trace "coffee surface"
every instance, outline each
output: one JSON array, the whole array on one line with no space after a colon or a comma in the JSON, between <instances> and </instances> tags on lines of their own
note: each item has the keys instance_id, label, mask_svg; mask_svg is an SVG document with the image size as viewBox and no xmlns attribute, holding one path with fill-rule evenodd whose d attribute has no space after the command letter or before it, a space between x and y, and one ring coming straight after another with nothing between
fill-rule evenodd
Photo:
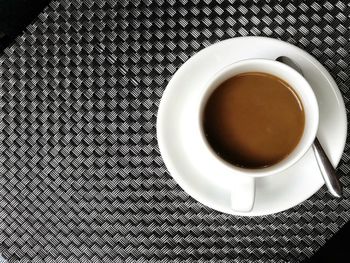
<instances>
[{"instance_id":1,"label":"coffee surface","mask_svg":"<svg viewBox=\"0 0 350 263\"><path fill-rule=\"evenodd\" d=\"M212 148L221 158L234 165L247 168L258 168L267 167L277 163L283 159L291 153L298 143L303 133L305 120L303 107L301 102L294 90L284 81L274 76L268 74L255 72L251 72L237 75L227 80L218 86L209 97L203 112L203 127L206 138Z\"/></svg>"}]
</instances>

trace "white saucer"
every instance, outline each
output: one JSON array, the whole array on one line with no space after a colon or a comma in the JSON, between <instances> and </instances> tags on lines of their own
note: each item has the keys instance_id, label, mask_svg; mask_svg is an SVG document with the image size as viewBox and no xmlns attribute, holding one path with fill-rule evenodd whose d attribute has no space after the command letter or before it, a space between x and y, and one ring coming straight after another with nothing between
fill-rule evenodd
<instances>
[{"instance_id":1,"label":"white saucer","mask_svg":"<svg viewBox=\"0 0 350 263\"><path fill-rule=\"evenodd\" d=\"M282 211L301 203L315 193L324 183L311 148L298 163L282 173L267 177L258 178L256 182L256 200L253 210L247 213L240 213L232 210L230 206L230 192L207 181L201 174L205 173L198 163L192 162L191 150L186 147L184 137L186 133L186 110L189 104L195 100L193 96L195 88L205 84L212 75L222 68L237 61L250 58L257 58L274 59L282 55L290 57L301 67L305 77L311 85L316 95L319 104L320 112L319 128L317 135L334 166L338 165L345 146L347 131L347 123L345 106L340 92L334 80L323 66L314 58L304 51L288 43L274 39L261 37L240 37L223 41L204 49L188 60L175 74L165 90L159 107L157 125L157 134L159 146L164 162L173 178L186 192L198 201L216 210L233 215L256 216L270 214Z\"/></svg>"}]
</instances>

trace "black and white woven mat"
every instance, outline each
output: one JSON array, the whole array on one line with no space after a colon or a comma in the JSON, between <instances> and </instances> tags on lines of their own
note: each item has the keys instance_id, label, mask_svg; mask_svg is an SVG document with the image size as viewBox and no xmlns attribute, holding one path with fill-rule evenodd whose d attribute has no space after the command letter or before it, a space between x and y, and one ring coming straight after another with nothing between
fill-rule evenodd
<instances>
[{"instance_id":1,"label":"black and white woven mat","mask_svg":"<svg viewBox=\"0 0 350 263\"><path fill-rule=\"evenodd\" d=\"M350 6L347 1L332 1L184 0L103 1L99 0L64 0L52 2L0 58L0 254L10 262L96 262L194 261L297 262L309 257L350 219L349 144L337 170L345 187L344 198L337 200L331 198L323 187L317 194L293 209L271 216L252 218L237 217L219 213L198 203L181 190L168 173L161 159L156 140L156 113L163 91L172 75L185 61L199 50L215 42L236 36L261 35L285 40L309 52L327 67L341 89L348 108L350 91L349 38Z\"/></svg>"}]
</instances>

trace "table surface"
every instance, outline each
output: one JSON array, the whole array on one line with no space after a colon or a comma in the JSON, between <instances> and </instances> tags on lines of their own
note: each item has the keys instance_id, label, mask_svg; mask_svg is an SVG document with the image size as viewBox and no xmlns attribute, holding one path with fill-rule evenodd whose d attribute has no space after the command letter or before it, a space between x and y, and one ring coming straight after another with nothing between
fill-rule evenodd
<instances>
[{"instance_id":1,"label":"table surface","mask_svg":"<svg viewBox=\"0 0 350 263\"><path fill-rule=\"evenodd\" d=\"M345 196L340 200L332 200L323 189L302 205L277 215L254 219L237 218L215 212L199 204L186 195L167 174L157 149L155 134L156 109L167 81L179 66L199 49L225 38L246 35L266 35L290 42L310 52L330 70L348 103L349 69L349 4L341 1L335 3L327 1L292 4L288 1L266 4L257 1L225 2L158 1L152 2L104 1L54 1L37 17L48 1L35 1L16 0L0 3L0 47L3 51L0 61L2 76L1 113L0 184L0 253L11 262L21 259L29 261L68 261L77 260L100 261L108 259L131 260L189 259L194 260L229 259L258 261L275 260L318 262L322 259L339 260L346 250L345 239L350 233L349 222L342 230L338 231L349 219L348 168L348 156L346 152L338 170L345 188Z\"/></svg>"}]
</instances>

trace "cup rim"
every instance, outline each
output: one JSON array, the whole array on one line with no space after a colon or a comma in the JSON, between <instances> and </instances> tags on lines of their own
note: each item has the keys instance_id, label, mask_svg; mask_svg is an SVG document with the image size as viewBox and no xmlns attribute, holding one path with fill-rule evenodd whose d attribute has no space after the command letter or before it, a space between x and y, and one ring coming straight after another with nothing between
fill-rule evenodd
<instances>
[{"instance_id":1,"label":"cup rim","mask_svg":"<svg viewBox=\"0 0 350 263\"><path fill-rule=\"evenodd\" d=\"M255 177L261 177L278 173L290 167L303 157L311 146L316 136L319 119L319 110L316 96L307 80L298 72L296 70L285 64L274 60L264 59L256 58L258 59L247 59L236 62L226 66L213 75L213 76L207 83L204 88L199 100L199 105L197 118L201 140L204 144L206 149L214 160L234 172ZM297 151L298 145L299 147L305 135L305 130L310 121L305 114L305 124L303 134L297 145L290 154L277 163L267 167L259 168L247 168L236 166L228 162L216 154L209 144L205 136L203 129L203 120L202 116L207 100L214 90L224 81L238 74L246 72L253 72L253 70L229 75L217 83L220 78L227 73L244 65L251 64L259 64L257 63L263 64L268 67L272 65L281 69L281 71L288 72L298 79L298 81L304 84L303 88L308 90L309 98L313 103L313 111L312 115L313 120L312 125L308 127L310 131L308 137L300 149ZM266 71L257 71L259 72L273 75L287 82L297 94L302 101L304 98L296 89L295 84L285 80L284 78L277 74L272 74ZM304 109L306 108L303 102Z\"/></svg>"}]
</instances>

